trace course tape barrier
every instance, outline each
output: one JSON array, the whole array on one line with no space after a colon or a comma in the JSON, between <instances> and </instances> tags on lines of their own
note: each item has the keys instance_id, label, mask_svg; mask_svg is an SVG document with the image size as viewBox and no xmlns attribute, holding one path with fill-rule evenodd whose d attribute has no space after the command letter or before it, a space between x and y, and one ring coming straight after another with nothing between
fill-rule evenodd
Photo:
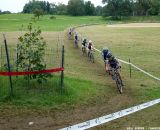
<instances>
[{"instance_id":1,"label":"course tape barrier","mask_svg":"<svg viewBox=\"0 0 160 130\"><path fill-rule=\"evenodd\" d=\"M43 70L37 71L32 71L28 72L30 71L22 72L0 72L0 76L14 76L27 75L39 74L48 73L52 73L62 71L65 69L63 68L56 68L54 69Z\"/></svg>"},{"instance_id":2,"label":"course tape barrier","mask_svg":"<svg viewBox=\"0 0 160 130\"><path fill-rule=\"evenodd\" d=\"M132 107L131 107L127 109L122 110L111 114L96 118L85 122L81 123L71 126L61 129L59 130L83 130L87 129L103 124L119 118L129 115L136 112L152 106L160 103L160 98L152 101L148 101L150 102L145 103Z\"/></svg>"},{"instance_id":3,"label":"course tape barrier","mask_svg":"<svg viewBox=\"0 0 160 130\"><path fill-rule=\"evenodd\" d=\"M132 63L130 63L120 59L117 59L123 63L130 65L138 70L151 77L159 81L160 81L160 78L157 77L152 75L152 74L149 73L143 70Z\"/></svg>"}]
</instances>

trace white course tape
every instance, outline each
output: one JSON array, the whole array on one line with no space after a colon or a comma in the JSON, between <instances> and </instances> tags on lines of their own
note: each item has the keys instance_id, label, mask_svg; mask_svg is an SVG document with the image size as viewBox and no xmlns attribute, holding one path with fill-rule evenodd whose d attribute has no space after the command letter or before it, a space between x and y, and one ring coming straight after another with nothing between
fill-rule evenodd
<instances>
[{"instance_id":1,"label":"white course tape","mask_svg":"<svg viewBox=\"0 0 160 130\"><path fill-rule=\"evenodd\" d=\"M101 52L101 51L95 48L92 48L95 50L99 52L100 54Z\"/></svg>"},{"instance_id":2,"label":"white course tape","mask_svg":"<svg viewBox=\"0 0 160 130\"><path fill-rule=\"evenodd\" d=\"M131 67L132 66L137 69L149 76L155 79L160 81L160 78L156 77L145 71L135 65L131 63Z\"/></svg>"},{"instance_id":3,"label":"white course tape","mask_svg":"<svg viewBox=\"0 0 160 130\"><path fill-rule=\"evenodd\" d=\"M140 71L153 78L160 81L160 78L156 77L145 71L138 67L132 63L130 63L120 59L117 59L123 63L128 64L129 66L129 64L133 67Z\"/></svg>"},{"instance_id":4,"label":"white course tape","mask_svg":"<svg viewBox=\"0 0 160 130\"><path fill-rule=\"evenodd\" d=\"M132 63L129 63L129 62L119 59L117 60L123 63L128 64L128 65Z\"/></svg>"},{"instance_id":5,"label":"white course tape","mask_svg":"<svg viewBox=\"0 0 160 130\"><path fill-rule=\"evenodd\" d=\"M129 115L136 112L152 106L157 104L160 103L160 98L146 103L144 103L140 105L139 105L126 109L120 111L107 115L94 119L81 123L71 126L61 129L59 130L83 130L87 129L103 124L119 118Z\"/></svg>"}]
</instances>

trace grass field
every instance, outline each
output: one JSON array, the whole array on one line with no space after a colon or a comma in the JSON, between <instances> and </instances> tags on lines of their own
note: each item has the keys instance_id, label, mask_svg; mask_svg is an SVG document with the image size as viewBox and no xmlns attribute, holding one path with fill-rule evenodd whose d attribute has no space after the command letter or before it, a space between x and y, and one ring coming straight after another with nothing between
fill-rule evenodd
<instances>
[{"instance_id":1,"label":"grass field","mask_svg":"<svg viewBox=\"0 0 160 130\"><path fill-rule=\"evenodd\" d=\"M96 61L94 64L88 61L87 57L83 56L80 49L75 49L73 42L66 37L66 31L62 32L50 32L53 30L58 31L71 25L70 20L74 18L65 16L68 22L63 28L59 29L51 28L50 24L46 24L43 26L42 24L49 16L44 16L42 21L40 21L42 26L47 32L43 32L43 35L49 47L56 47L57 45L59 34L64 39L65 49L65 86L68 92L64 95L60 95L55 90L52 96L52 91L51 91L44 95L40 93L37 95L23 95L10 101L5 102L1 102L0 109L1 121L0 129L29 129L38 130L39 128L48 130L61 128L111 113L141 103L160 97L159 82L146 76L142 73L134 69L132 71L132 78L129 78L129 66L123 64L121 73L125 83L124 93L120 95L117 90L114 82L104 71L104 66L100 54L96 53ZM160 75L159 66L160 62L159 58L160 52L159 50L160 46L159 42L160 28L109 28L105 25L101 25L99 26L94 26L79 28L76 30L84 37L92 40L96 48L100 49L106 45L118 58L125 60L131 59L131 62L135 64L154 75L158 77ZM160 116L159 105L158 105L132 115L114 121L98 127L92 128L94 130L124 130L128 127L159 127ZM14 23L14 26L10 25L0 31L12 31L10 32L5 32L9 44L12 45L17 43L17 37L24 32L19 32ZM82 24L81 18L85 17L76 17L75 19L75 23ZM31 127L27 123L31 121L35 122ZM57 19L61 17L62 20L64 16L57 16ZM24 18L25 20L25 16L19 17L19 19ZM88 23L88 19L84 22ZM3 41L1 36L0 41ZM59 22L60 23L65 21Z\"/></svg>"},{"instance_id":2,"label":"grass field","mask_svg":"<svg viewBox=\"0 0 160 130\"><path fill-rule=\"evenodd\" d=\"M59 16L55 15L56 19L50 19L51 15L43 15L45 16L41 16L39 20L37 21L36 25L42 27L40 28L44 31L62 31L67 28L71 26L74 26L83 24L100 23L105 23L105 21L101 18L103 17L97 16L83 16L79 17L63 16ZM32 18L35 16L32 14L7 14L5 15L0 15L0 30L3 31L15 31L26 30L26 24L27 26L29 22L33 22Z\"/></svg>"}]
</instances>

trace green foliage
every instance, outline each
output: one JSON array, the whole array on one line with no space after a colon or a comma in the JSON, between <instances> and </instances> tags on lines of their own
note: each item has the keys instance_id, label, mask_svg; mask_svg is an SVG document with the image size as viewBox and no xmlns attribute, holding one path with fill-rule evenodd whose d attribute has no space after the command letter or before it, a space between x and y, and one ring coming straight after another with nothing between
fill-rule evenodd
<instances>
[{"instance_id":1,"label":"green foliage","mask_svg":"<svg viewBox=\"0 0 160 130\"><path fill-rule=\"evenodd\" d=\"M95 15L100 16L102 16L103 12L103 7L101 6L97 6L95 9Z\"/></svg>"},{"instance_id":2,"label":"green foliage","mask_svg":"<svg viewBox=\"0 0 160 130\"><path fill-rule=\"evenodd\" d=\"M67 7L68 14L72 15L73 16L81 16L85 14L85 11L84 0L69 0L68 5L68 9Z\"/></svg>"},{"instance_id":3,"label":"green foliage","mask_svg":"<svg viewBox=\"0 0 160 130\"><path fill-rule=\"evenodd\" d=\"M69 15L75 16L90 15L95 15L96 11L95 13L95 8L94 4L91 3L91 1L88 1L84 2L84 0L69 0L67 8L67 11ZM98 7L97 9L99 9Z\"/></svg>"},{"instance_id":4,"label":"green foliage","mask_svg":"<svg viewBox=\"0 0 160 130\"><path fill-rule=\"evenodd\" d=\"M35 9L34 12L35 17L37 17L39 19L40 16L43 15L43 10L39 9Z\"/></svg>"},{"instance_id":5,"label":"green foliage","mask_svg":"<svg viewBox=\"0 0 160 130\"><path fill-rule=\"evenodd\" d=\"M50 19L56 19L56 17L52 15L51 17L50 15Z\"/></svg>"},{"instance_id":6,"label":"green foliage","mask_svg":"<svg viewBox=\"0 0 160 130\"><path fill-rule=\"evenodd\" d=\"M142 16L155 15L159 15L160 13L160 1L158 0L103 0L103 3L107 3L107 4L104 8L104 14L107 16L112 16L116 19L117 19L121 16L133 16L131 15L136 16L134 15Z\"/></svg>"},{"instance_id":7,"label":"green foliage","mask_svg":"<svg viewBox=\"0 0 160 130\"><path fill-rule=\"evenodd\" d=\"M108 0L108 2L106 6L104 7L104 11L106 16L113 16L113 19L121 19L122 16L128 16L132 14L132 2L131 4L130 0Z\"/></svg>"},{"instance_id":8,"label":"green foliage","mask_svg":"<svg viewBox=\"0 0 160 130\"><path fill-rule=\"evenodd\" d=\"M58 3L57 7L56 5L57 13L59 15L66 15L67 13L67 6L66 5L62 3Z\"/></svg>"},{"instance_id":9,"label":"green foliage","mask_svg":"<svg viewBox=\"0 0 160 130\"><path fill-rule=\"evenodd\" d=\"M3 14L11 14L11 12L9 11L3 11L3 13L0 9L0 15Z\"/></svg>"},{"instance_id":10,"label":"green foliage","mask_svg":"<svg viewBox=\"0 0 160 130\"><path fill-rule=\"evenodd\" d=\"M25 5L23 8L23 13L34 13L35 10L41 10L41 11L45 13L43 14L52 14L53 12L51 11L54 11L54 6L47 1L48 2L44 1L39 1L33 0L31 1L30 1L26 4Z\"/></svg>"},{"instance_id":11,"label":"green foliage","mask_svg":"<svg viewBox=\"0 0 160 130\"><path fill-rule=\"evenodd\" d=\"M28 26L28 32L24 34L25 35L19 37L18 50L18 66L24 71L38 71L46 69L46 64L44 63L44 59L46 43L43 38L43 37L40 36L41 32L41 31L38 27L38 29L33 28L32 24L31 22ZM31 74L30 79L37 79L38 82L41 83L44 81L47 81L47 77L49 77L52 75L48 74L39 74L37 75L32 75Z\"/></svg>"},{"instance_id":12,"label":"green foliage","mask_svg":"<svg viewBox=\"0 0 160 130\"><path fill-rule=\"evenodd\" d=\"M85 14L88 15L94 15L95 11L94 3L93 5L91 2L92 1L89 1L85 2Z\"/></svg>"}]
</instances>

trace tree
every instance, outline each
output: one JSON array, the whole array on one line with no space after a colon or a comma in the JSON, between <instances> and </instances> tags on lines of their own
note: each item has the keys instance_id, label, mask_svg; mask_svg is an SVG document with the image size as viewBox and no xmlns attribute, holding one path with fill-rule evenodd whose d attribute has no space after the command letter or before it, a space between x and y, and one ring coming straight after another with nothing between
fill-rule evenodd
<instances>
[{"instance_id":1,"label":"tree","mask_svg":"<svg viewBox=\"0 0 160 130\"><path fill-rule=\"evenodd\" d=\"M51 6L49 2L44 1L40 1L32 0L33 1L29 1L29 3L25 4L25 6L23 8L23 13L34 13L34 12L36 9L41 10L46 14L49 14L51 11Z\"/></svg>"},{"instance_id":2,"label":"tree","mask_svg":"<svg viewBox=\"0 0 160 130\"><path fill-rule=\"evenodd\" d=\"M50 13L51 9L50 3L47 1L46 5L46 9L47 13Z\"/></svg>"},{"instance_id":3,"label":"tree","mask_svg":"<svg viewBox=\"0 0 160 130\"><path fill-rule=\"evenodd\" d=\"M39 17L42 15L43 15L43 10L41 9L35 9L34 12L35 17L37 17L39 21Z\"/></svg>"},{"instance_id":4,"label":"tree","mask_svg":"<svg viewBox=\"0 0 160 130\"><path fill-rule=\"evenodd\" d=\"M160 13L160 1L158 0L152 0L151 3L151 5L149 10L149 14L152 15L159 15Z\"/></svg>"},{"instance_id":5,"label":"tree","mask_svg":"<svg viewBox=\"0 0 160 130\"><path fill-rule=\"evenodd\" d=\"M137 3L140 16L141 15L146 15L147 16L151 7L151 0L137 0Z\"/></svg>"},{"instance_id":6,"label":"tree","mask_svg":"<svg viewBox=\"0 0 160 130\"><path fill-rule=\"evenodd\" d=\"M50 3L50 9L51 7L50 12L50 14L57 14L57 5L54 3Z\"/></svg>"},{"instance_id":7,"label":"tree","mask_svg":"<svg viewBox=\"0 0 160 130\"><path fill-rule=\"evenodd\" d=\"M11 14L11 12L9 11L3 11L2 14Z\"/></svg>"},{"instance_id":8,"label":"tree","mask_svg":"<svg viewBox=\"0 0 160 130\"><path fill-rule=\"evenodd\" d=\"M67 10L68 14L75 16L80 16L85 14L85 10L84 1L82 0L69 0L68 3Z\"/></svg>"},{"instance_id":9,"label":"tree","mask_svg":"<svg viewBox=\"0 0 160 130\"><path fill-rule=\"evenodd\" d=\"M101 6L97 6L95 9L95 14L99 16L103 14L103 7Z\"/></svg>"},{"instance_id":10,"label":"tree","mask_svg":"<svg viewBox=\"0 0 160 130\"><path fill-rule=\"evenodd\" d=\"M111 16L115 19L121 19L122 16L127 16L131 15L132 11L132 5L131 0L103 0L103 3L107 3L107 4L104 8L105 17L106 16Z\"/></svg>"},{"instance_id":11,"label":"tree","mask_svg":"<svg viewBox=\"0 0 160 130\"><path fill-rule=\"evenodd\" d=\"M67 13L67 6L66 5L62 3L58 3L57 8L57 14L60 15L66 15Z\"/></svg>"},{"instance_id":12,"label":"tree","mask_svg":"<svg viewBox=\"0 0 160 130\"><path fill-rule=\"evenodd\" d=\"M44 59L46 43L41 35L41 30L38 28L33 28L33 26L31 22L28 26L28 32L27 32L22 36L19 37L18 50L18 67L24 71L37 71L44 70L46 69L46 65L44 61ZM49 74L40 74L36 75L32 75L28 78L32 79L36 79L39 83L41 83L48 80L47 79L47 78L52 76Z\"/></svg>"},{"instance_id":13,"label":"tree","mask_svg":"<svg viewBox=\"0 0 160 130\"><path fill-rule=\"evenodd\" d=\"M95 9L94 4L91 3L91 1L87 1L86 3L85 1L85 14L88 15L94 15L95 13Z\"/></svg>"}]
</instances>

